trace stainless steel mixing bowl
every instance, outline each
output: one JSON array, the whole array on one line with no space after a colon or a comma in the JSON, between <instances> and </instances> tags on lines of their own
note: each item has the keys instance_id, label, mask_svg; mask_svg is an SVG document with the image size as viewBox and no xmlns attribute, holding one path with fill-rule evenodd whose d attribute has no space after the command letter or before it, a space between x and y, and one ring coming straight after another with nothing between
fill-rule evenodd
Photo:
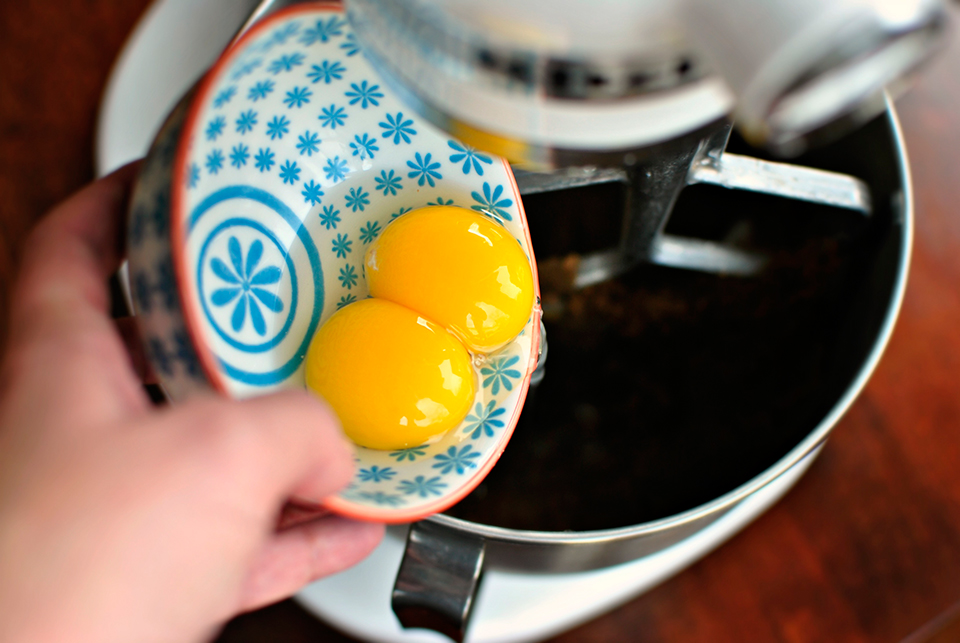
<instances>
[{"instance_id":1,"label":"stainless steel mixing bowl","mask_svg":"<svg viewBox=\"0 0 960 643\"><path fill-rule=\"evenodd\" d=\"M583 571L611 566L658 552L705 528L759 490L797 466L802 459L822 445L866 383L877 364L891 334L906 284L912 236L912 203L905 151L894 111L890 105L885 114L856 133L803 159L811 165L856 176L869 186L875 211L864 224L860 241L864 269L855 274L842 313L829 321L837 331L830 349L830 371L818 384L818 398L827 401L817 422L806 428L792 446L770 458L759 470L721 452L721 466L741 470L743 482L732 488L699 489L701 496L715 499L661 518L627 526L591 531L539 531L510 529L440 514L412 526L393 594L393 609L405 627L431 627L459 640L465 630L484 568L542 574ZM697 485L686 471L687 479L672 482ZM510 497L500 497L499 502L510 502ZM531 213L531 227L535 227L535 215ZM546 378L550 377L549 359Z\"/></svg>"}]
</instances>

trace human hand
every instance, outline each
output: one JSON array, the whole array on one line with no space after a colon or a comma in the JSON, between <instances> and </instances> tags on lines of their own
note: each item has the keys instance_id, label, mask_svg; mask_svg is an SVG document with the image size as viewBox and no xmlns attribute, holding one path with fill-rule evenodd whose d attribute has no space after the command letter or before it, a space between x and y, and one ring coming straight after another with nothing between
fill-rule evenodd
<instances>
[{"instance_id":1,"label":"human hand","mask_svg":"<svg viewBox=\"0 0 960 643\"><path fill-rule=\"evenodd\" d=\"M283 504L290 496L319 501L348 483L352 469L351 452L330 409L308 393L290 392L239 402L211 396L160 410L150 405L115 326L108 316L106 278L120 262L120 223L135 169L129 166L79 192L47 216L28 239L20 276L12 297L7 355L0 369L0 641L120 642L201 640L212 636L219 624L236 613L284 598L311 580L344 569L365 557L381 539L384 527L330 516L278 531L275 527Z\"/></svg>"}]
</instances>

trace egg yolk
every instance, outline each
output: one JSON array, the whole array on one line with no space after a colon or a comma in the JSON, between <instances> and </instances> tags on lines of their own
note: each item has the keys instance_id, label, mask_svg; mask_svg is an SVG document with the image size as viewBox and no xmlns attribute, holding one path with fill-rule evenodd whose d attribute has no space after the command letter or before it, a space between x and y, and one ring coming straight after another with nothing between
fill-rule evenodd
<instances>
[{"instance_id":1,"label":"egg yolk","mask_svg":"<svg viewBox=\"0 0 960 643\"><path fill-rule=\"evenodd\" d=\"M534 287L529 261L519 243L500 225L477 212L455 206L433 206L409 212L388 225L368 250L365 261L369 291L372 296L400 304L447 328L475 352L489 352L511 341L525 327L533 307Z\"/></svg>"},{"instance_id":2,"label":"egg yolk","mask_svg":"<svg viewBox=\"0 0 960 643\"><path fill-rule=\"evenodd\" d=\"M329 318L313 339L306 355L305 374L307 386L325 398L336 412L348 437L359 445L376 449L397 449L418 446L458 425L466 415L474 398L475 382L469 354L458 340L443 328L410 309L383 299L366 299L344 307Z\"/></svg>"}]
</instances>

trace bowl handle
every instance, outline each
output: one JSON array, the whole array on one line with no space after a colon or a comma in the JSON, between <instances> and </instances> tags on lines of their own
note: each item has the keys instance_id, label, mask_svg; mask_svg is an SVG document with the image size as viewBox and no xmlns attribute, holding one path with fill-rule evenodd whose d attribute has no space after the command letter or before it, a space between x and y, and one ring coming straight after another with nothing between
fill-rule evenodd
<instances>
[{"instance_id":1,"label":"bowl handle","mask_svg":"<svg viewBox=\"0 0 960 643\"><path fill-rule=\"evenodd\" d=\"M403 628L426 628L442 633L458 643L462 642L469 622L482 574L485 549L485 540L430 521L413 523L409 531L405 549L392 594L392 608Z\"/></svg>"}]
</instances>

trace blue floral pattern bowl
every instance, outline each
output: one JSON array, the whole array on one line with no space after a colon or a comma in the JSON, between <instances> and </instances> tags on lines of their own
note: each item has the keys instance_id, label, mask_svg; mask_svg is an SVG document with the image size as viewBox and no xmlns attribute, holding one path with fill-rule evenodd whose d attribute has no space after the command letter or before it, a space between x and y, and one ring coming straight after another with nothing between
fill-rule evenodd
<instances>
[{"instance_id":1,"label":"blue floral pattern bowl","mask_svg":"<svg viewBox=\"0 0 960 643\"><path fill-rule=\"evenodd\" d=\"M345 18L337 5L297 5L258 24L224 55L189 98L182 101L162 129L145 164L132 206L128 233L132 294L150 359L169 395L176 400L206 389L241 398L304 385L302 365L307 348L317 328L335 311L368 295L362 259L367 248L391 220L414 208L434 204L469 207L499 222L520 242L537 274L522 206L509 164L446 136L405 107L366 61ZM504 449L519 416L539 350L539 307L515 341L491 355L475 356L478 392L467 419L436 443L393 452L356 448L356 477L346 490L325 502L334 511L357 518L395 522L413 521L447 508L479 484Z\"/></svg>"}]
</instances>

